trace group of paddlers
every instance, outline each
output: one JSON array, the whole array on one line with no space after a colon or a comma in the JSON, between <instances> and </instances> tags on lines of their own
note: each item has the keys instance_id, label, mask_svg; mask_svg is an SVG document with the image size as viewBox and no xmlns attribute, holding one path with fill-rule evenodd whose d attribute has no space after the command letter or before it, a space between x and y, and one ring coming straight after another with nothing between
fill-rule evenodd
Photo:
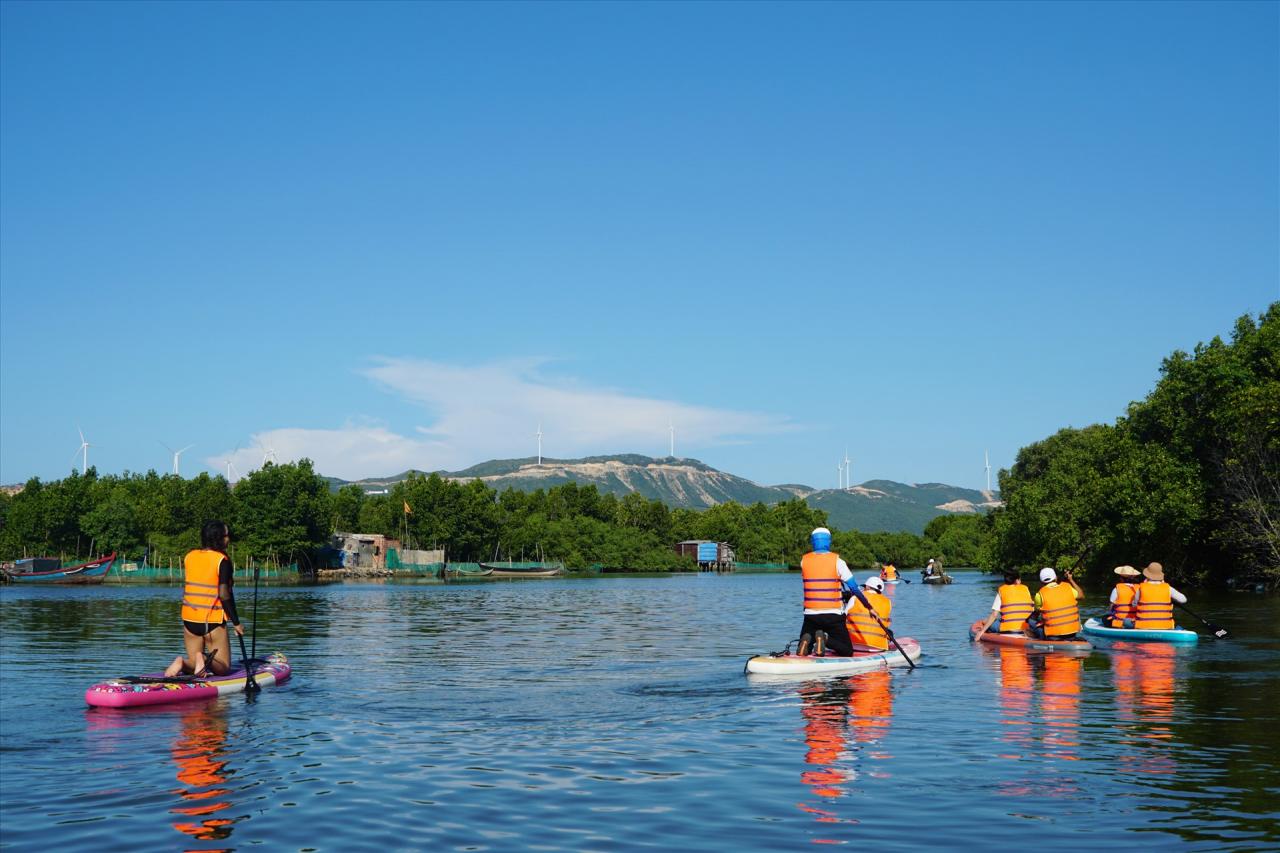
<instances>
[{"instance_id":1,"label":"group of paddlers","mask_svg":"<svg viewBox=\"0 0 1280 853\"><path fill-rule=\"evenodd\" d=\"M1005 570L1003 583L998 589L989 614L978 633L992 630L1004 634L1024 634L1044 639L1070 640L1075 638L1081 629L1078 601L1085 595L1068 571L1064 576L1068 586L1061 584L1054 569L1045 567L1039 571L1040 589L1033 597L1016 570ZM1174 628L1173 603L1187 603L1186 596L1165 582L1162 565L1153 561L1141 572L1129 565L1116 567L1113 572L1120 577L1110 595L1110 608L1104 620L1105 627L1146 630L1170 630Z\"/></svg>"},{"instance_id":2,"label":"group of paddlers","mask_svg":"<svg viewBox=\"0 0 1280 853\"><path fill-rule=\"evenodd\" d=\"M858 585L846 563L831 548L831 532L822 526L810 533L812 550L801 561L805 613L796 654L849 656L857 652L887 651L891 637L892 601L883 594L885 581L898 579L897 569L891 562ZM1027 635L1043 639L1075 640L1082 627L1078 603L1085 593L1068 570L1060 579L1056 569L1045 567L1038 574L1040 589L1033 595L1016 570L1007 570L980 631ZM1110 608L1104 622L1107 627L1153 630L1174 629L1173 602L1185 604L1187 597L1164 581L1163 567L1154 561L1141 571L1126 565L1113 570L1120 577L1110 595Z\"/></svg>"}]
</instances>

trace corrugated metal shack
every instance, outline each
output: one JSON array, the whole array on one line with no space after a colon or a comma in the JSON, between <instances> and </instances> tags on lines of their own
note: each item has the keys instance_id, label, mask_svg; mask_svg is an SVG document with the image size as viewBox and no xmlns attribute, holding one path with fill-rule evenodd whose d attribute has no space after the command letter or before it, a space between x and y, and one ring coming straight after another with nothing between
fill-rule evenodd
<instances>
[{"instance_id":1,"label":"corrugated metal shack","mask_svg":"<svg viewBox=\"0 0 1280 853\"><path fill-rule=\"evenodd\" d=\"M675 544L675 550L677 554L694 558L700 571L733 571L735 562L735 553L733 549L728 543L705 540L687 540Z\"/></svg>"},{"instance_id":2,"label":"corrugated metal shack","mask_svg":"<svg viewBox=\"0 0 1280 853\"><path fill-rule=\"evenodd\" d=\"M387 548L399 548L400 541L380 534L372 534L336 532L331 539L331 547L342 552L342 568L377 569L386 569Z\"/></svg>"}]
</instances>

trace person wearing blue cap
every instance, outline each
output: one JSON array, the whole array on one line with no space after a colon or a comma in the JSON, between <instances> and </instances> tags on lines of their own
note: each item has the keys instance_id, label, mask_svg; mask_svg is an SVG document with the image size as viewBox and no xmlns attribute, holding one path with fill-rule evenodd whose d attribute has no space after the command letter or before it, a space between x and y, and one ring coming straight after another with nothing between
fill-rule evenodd
<instances>
[{"instance_id":1,"label":"person wearing blue cap","mask_svg":"<svg viewBox=\"0 0 1280 853\"><path fill-rule=\"evenodd\" d=\"M805 554L801 562L804 616L797 653L801 655L812 653L820 656L829 651L839 656L851 656L853 650L845 622L842 591L845 586L853 582L853 575L845 562L831 550L832 537L828 528L820 527L812 531L810 537L813 550Z\"/></svg>"}]
</instances>

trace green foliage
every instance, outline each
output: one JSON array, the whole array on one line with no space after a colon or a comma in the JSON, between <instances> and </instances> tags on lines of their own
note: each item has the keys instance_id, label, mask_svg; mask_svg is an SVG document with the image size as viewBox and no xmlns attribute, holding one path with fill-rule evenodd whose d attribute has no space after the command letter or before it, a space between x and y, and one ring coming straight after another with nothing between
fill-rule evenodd
<instances>
[{"instance_id":1,"label":"green foliage","mask_svg":"<svg viewBox=\"0 0 1280 853\"><path fill-rule=\"evenodd\" d=\"M1258 320L1245 316L1237 322L1230 345L1218 338L1197 346L1193 355L1177 351L1163 361L1160 382L1145 400L1133 403L1115 424L1069 429L1022 449L1012 469L1000 473L1000 489L1006 504L986 521L991 533L980 563L990 567L1070 566L1079 562L1097 576L1122 563L1141 565L1153 560L1161 562L1171 577L1202 582L1234 576L1280 581L1280 303L1275 303Z\"/></svg>"}]
</instances>

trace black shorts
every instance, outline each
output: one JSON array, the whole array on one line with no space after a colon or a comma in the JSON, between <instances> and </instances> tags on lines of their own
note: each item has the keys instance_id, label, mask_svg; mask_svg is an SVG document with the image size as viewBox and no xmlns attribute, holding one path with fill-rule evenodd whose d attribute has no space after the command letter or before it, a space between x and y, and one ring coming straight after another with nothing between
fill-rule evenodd
<instances>
[{"instance_id":1,"label":"black shorts","mask_svg":"<svg viewBox=\"0 0 1280 853\"><path fill-rule=\"evenodd\" d=\"M840 613L827 613L823 614L805 614L800 635L809 634L812 638L817 630L825 631L827 635L826 648L838 656L846 657L852 655L853 651L851 642L846 625L844 614Z\"/></svg>"},{"instance_id":2,"label":"black shorts","mask_svg":"<svg viewBox=\"0 0 1280 853\"><path fill-rule=\"evenodd\" d=\"M227 622L209 623L197 623L186 620L183 620L183 625L185 629L192 634L198 636L205 636L220 628L224 628Z\"/></svg>"}]
</instances>

